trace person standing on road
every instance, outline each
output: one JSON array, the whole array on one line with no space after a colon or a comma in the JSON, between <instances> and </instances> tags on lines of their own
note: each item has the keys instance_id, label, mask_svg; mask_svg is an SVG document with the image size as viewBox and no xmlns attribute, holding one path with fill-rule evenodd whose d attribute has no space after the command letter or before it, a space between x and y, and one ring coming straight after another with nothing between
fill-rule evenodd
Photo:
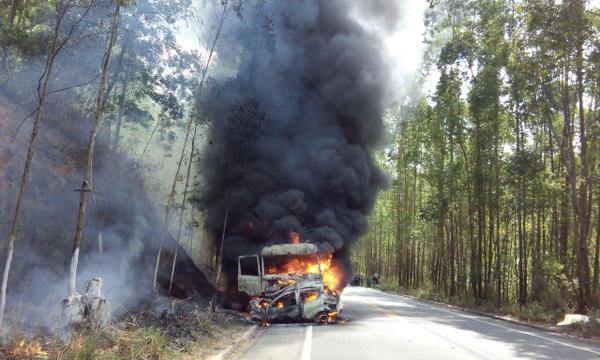
<instances>
[{"instance_id":1,"label":"person standing on road","mask_svg":"<svg viewBox=\"0 0 600 360\"><path fill-rule=\"evenodd\" d=\"M373 275L372 280L374 288L377 285L379 285L380 277L379 273L377 272L376 271Z\"/></svg>"}]
</instances>

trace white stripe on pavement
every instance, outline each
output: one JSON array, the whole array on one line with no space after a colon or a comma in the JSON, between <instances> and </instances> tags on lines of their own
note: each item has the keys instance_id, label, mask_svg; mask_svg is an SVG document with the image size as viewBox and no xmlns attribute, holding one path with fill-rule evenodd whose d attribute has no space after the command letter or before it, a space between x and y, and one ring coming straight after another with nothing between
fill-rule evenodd
<instances>
[{"instance_id":1,"label":"white stripe on pavement","mask_svg":"<svg viewBox=\"0 0 600 360\"><path fill-rule=\"evenodd\" d=\"M305 337L302 350L301 360L310 360L311 358L312 342L312 325L308 325L306 328Z\"/></svg>"},{"instance_id":2,"label":"white stripe on pavement","mask_svg":"<svg viewBox=\"0 0 600 360\"><path fill-rule=\"evenodd\" d=\"M498 324L493 321L487 320L483 320L476 317L466 315L454 312L446 309L440 308L436 308L429 306L427 306L431 309L435 310L439 310L461 317L466 318L482 323L505 329L514 332L525 335L527 335L544 340L568 347L587 352L597 355L600 355L600 352L594 350L588 347L575 345L548 337L537 334L529 331L525 331Z\"/></svg>"},{"instance_id":3,"label":"white stripe on pavement","mask_svg":"<svg viewBox=\"0 0 600 360\"><path fill-rule=\"evenodd\" d=\"M381 293L400 298L407 302L417 302L421 305L427 308L444 312L460 317L465 318L489 325L505 329L514 332L530 336L555 343L564 346L591 353L596 355L600 355L600 352L596 351L590 347L573 345L567 342L540 335L529 331L520 330L496 323L497 319L486 319L484 320L474 315L468 315L460 313L458 310L455 311L447 309L441 306L435 306L422 302L418 302L418 300L410 299L398 294L392 294L381 292Z\"/></svg>"}]
</instances>

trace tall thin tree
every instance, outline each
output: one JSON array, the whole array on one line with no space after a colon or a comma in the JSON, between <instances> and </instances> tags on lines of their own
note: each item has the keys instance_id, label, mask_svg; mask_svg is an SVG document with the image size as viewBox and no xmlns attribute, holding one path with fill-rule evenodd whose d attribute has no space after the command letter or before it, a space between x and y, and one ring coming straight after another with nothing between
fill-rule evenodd
<instances>
[{"instance_id":1,"label":"tall thin tree","mask_svg":"<svg viewBox=\"0 0 600 360\"><path fill-rule=\"evenodd\" d=\"M87 148L87 158L83 181L79 191L80 195L79 206L70 267L68 289L69 297L76 296L76 276L79 256L80 246L85 224L87 205L88 193L93 191L93 161L95 145L98 130L103 111L103 101L106 90L106 85L109 73L112 52L117 36L120 11L122 4L122 0L115 0L115 9L112 18L111 26L101 66L101 75L95 103L95 111L93 117L92 127Z\"/></svg>"},{"instance_id":2,"label":"tall thin tree","mask_svg":"<svg viewBox=\"0 0 600 360\"><path fill-rule=\"evenodd\" d=\"M168 292L171 293L173 284L176 265L178 254L178 250L180 245L183 226L183 222L189 191L190 177L193 161L195 149L195 140L197 132L198 122L195 122L192 137L190 153L188 160L184 189L181 204L178 222L178 227L175 247L174 254L172 260L172 266L170 275L169 286Z\"/></svg>"},{"instance_id":3,"label":"tall thin tree","mask_svg":"<svg viewBox=\"0 0 600 360\"><path fill-rule=\"evenodd\" d=\"M178 181L182 163L185 157L187 145L193 125L194 117L190 115L186 128L186 133L181 153L178 161L178 165L172 181L170 194L165 207L165 212L161 229L159 241L159 247L157 253L154 271L153 284L153 290L157 291L158 272L167 231L170 213L176 193L175 189ZM201 93L209 68L215 52L217 43L220 38L226 18L230 11L230 0L223 0L221 3L221 10L214 37L208 52L208 56L203 69L198 87L197 96Z\"/></svg>"},{"instance_id":4,"label":"tall thin tree","mask_svg":"<svg viewBox=\"0 0 600 360\"><path fill-rule=\"evenodd\" d=\"M71 38L75 30L81 22L87 15L90 9L94 5L95 0L89 1L78 18L72 23L65 36L61 36L61 29L63 21L74 4L74 0L69 0L65 2L57 0L55 3L56 19L52 34L52 39L46 60L44 71L38 81L37 94L38 99L36 109L34 113L34 119L26 157L17 194L16 201L8 237L8 247L4 265L2 280L0 287L0 329L2 327L6 302L6 297L8 281L10 272L21 211L22 202L27 188L28 180L36 142L42 119L42 115L45 108L46 101L48 94L48 85L53 72L56 57L68 42Z\"/></svg>"}]
</instances>

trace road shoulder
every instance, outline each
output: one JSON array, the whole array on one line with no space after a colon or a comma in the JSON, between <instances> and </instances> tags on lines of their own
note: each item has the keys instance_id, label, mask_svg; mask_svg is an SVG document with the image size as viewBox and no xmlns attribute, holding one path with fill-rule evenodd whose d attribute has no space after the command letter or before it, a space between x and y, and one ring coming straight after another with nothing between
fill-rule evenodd
<instances>
[{"instance_id":1,"label":"road shoulder","mask_svg":"<svg viewBox=\"0 0 600 360\"><path fill-rule=\"evenodd\" d=\"M247 350L262 333L264 330L257 325L252 325L249 329L240 335L237 339L233 339L233 341L225 348L218 353L210 357L209 359L214 360L221 360L234 359L240 354Z\"/></svg>"}]
</instances>

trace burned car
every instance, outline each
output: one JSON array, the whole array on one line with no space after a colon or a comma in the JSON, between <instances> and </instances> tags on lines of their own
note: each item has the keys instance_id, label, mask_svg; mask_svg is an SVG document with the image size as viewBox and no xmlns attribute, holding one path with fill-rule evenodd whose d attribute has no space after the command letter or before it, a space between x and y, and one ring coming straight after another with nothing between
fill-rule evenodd
<instances>
[{"instance_id":1,"label":"burned car","mask_svg":"<svg viewBox=\"0 0 600 360\"><path fill-rule=\"evenodd\" d=\"M238 291L248 294L252 298L248 307L251 319L262 323L281 322L296 322L313 321L321 323L334 323L343 307L338 293L323 282L323 266L317 245L304 243L305 244L290 244L274 245L263 248L260 255L247 255L238 257Z\"/></svg>"},{"instance_id":2,"label":"burned car","mask_svg":"<svg viewBox=\"0 0 600 360\"><path fill-rule=\"evenodd\" d=\"M322 282L310 280L301 280L290 285L281 290L277 295L271 298L258 298L250 301L249 308L251 319L262 323L279 322L283 322L314 321L320 323L334 323L342 307L339 297L336 293L325 286L323 286Z\"/></svg>"}]
</instances>

